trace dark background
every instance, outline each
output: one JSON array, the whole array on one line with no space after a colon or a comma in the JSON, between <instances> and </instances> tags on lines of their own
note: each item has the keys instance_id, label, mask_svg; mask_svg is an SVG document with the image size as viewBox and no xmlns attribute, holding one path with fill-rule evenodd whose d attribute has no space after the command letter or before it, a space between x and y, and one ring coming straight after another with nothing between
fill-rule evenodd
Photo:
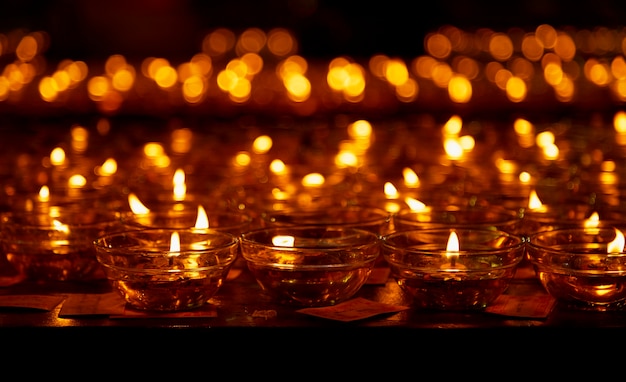
<instances>
[{"instance_id":1,"label":"dark background","mask_svg":"<svg viewBox=\"0 0 626 382\"><path fill-rule=\"evenodd\" d=\"M413 56L422 52L424 35L447 23L467 30L483 27L504 31L512 26L533 30L538 24L547 23L557 27L572 26L580 28L592 28L597 26L620 27L626 20L626 1L611 0L577 1L530 0L524 1L473 1L469 0L411 1L390 0L376 1L280 0L259 1L249 0L214 1L204 0L54 0L46 1L24 0L0 1L0 32L8 32L17 28L47 31L51 37L47 55L53 57L79 59L103 57L118 53L133 57L159 56L188 58L199 51L202 39L209 31L218 27L226 27L238 32L250 27L257 27L267 30L274 27L289 28L299 41L299 53L307 57L333 57L344 54L367 57L377 53L404 56Z\"/></svg>"}]
</instances>

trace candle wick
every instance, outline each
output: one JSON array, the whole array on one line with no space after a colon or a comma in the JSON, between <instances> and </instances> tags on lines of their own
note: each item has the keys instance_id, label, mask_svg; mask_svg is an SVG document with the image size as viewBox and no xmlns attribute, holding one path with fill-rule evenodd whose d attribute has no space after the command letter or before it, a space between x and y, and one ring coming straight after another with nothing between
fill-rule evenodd
<instances>
[{"instance_id":1,"label":"candle wick","mask_svg":"<svg viewBox=\"0 0 626 382\"><path fill-rule=\"evenodd\" d=\"M454 255L450 257L450 264L451 268L455 268L456 266L456 255L455 257Z\"/></svg>"}]
</instances>

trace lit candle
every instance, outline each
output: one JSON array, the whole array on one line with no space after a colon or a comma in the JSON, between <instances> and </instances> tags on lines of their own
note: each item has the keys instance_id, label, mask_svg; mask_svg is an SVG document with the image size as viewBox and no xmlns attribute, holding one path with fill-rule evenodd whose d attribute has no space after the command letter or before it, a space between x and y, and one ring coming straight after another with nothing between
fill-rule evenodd
<instances>
[{"instance_id":1,"label":"lit candle","mask_svg":"<svg viewBox=\"0 0 626 382\"><path fill-rule=\"evenodd\" d=\"M446 247L446 251L444 255L445 259L450 262L442 264L440 268L449 272L457 272L466 268L462 263L456 264L459 257L460 245L457 233L455 231L451 231Z\"/></svg>"},{"instance_id":2,"label":"lit candle","mask_svg":"<svg viewBox=\"0 0 626 382\"><path fill-rule=\"evenodd\" d=\"M502 231L476 228L449 228L424 229L397 231L382 237L383 256L389 265L392 275L405 293L412 298L413 305L420 308L453 310L482 309L495 300L507 287L524 255L524 242L521 238ZM447 236L447 243L444 251L442 244L443 238Z\"/></svg>"},{"instance_id":3,"label":"lit candle","mask_svg":"<svg viewBox=\"0 0 626 382\"><path fill-rule=\"evenodd\" d=\"M535 233L528 238L527 247L528 254L537 271L538 278L546 291L556 299L569 307L603 311L626 308L626 253L624 253L625 239L621 229L600 225L595 227L588 226L569 228L559 228Z\"/></svg>"}]
</instances>

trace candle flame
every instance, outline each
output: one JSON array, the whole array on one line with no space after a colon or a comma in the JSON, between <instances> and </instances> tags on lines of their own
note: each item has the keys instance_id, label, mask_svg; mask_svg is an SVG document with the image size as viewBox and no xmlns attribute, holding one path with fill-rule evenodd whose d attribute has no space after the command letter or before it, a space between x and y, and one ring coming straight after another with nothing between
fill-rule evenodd
<instances>
[{"instance_id":1,"label":"candle flame","mask_svg":"<svg viewBox=\"0 0 626 382\"><path fill-rule=\"evenodd\" d=\"M403 176L405 185L408 187L419 187L420 185L420 180L418 176L411 168L405 167L402 172L403 172Z\"/></svg>"},{"instance_id":2,"label":"candle flame","mask_svg":"<svg viewBox=\"0 0 626 382\"><path fill-rule=\"evenodd\" d=\"M209 224L208 217L204 208L200 205L198 207L197 220L196 218L195 228L202 229L207 229L209 228Z\"/></svg>"},{"instance_id":3,"label":"candle flame","mask_svg":"<svg viewBox=\"0 0 626 382\"><path fill-rule=\"evenodd\" d=\"M598 226L599 224L599 214L596 212L594 212L589 218L584 221L584 227L587 228L594 228Z\"/></svg>"},{"instance_id":4,"label":"candle flame","mask_svg":"<svg viewBox=\"0 0 626 382\"><path fill-rule=\"evenodd\" d=\"M459 241L458 236L453 230L450 234L447 244L446 249L446 256L448 259L455 260L459 256L458 252L460 247L459 245Z\"/></svg>"},{"instance_id":5,"label":"candle flame","mask_svg":"<svg viewBox=\"0 0 626 382\"><path fill-rule=\"evenodd\" d=\"M180 201L185 199L186 192L185 175L184 171L181 169L177 169L173 177L173 192L175 201Z\"/></svg>"},{"instance_id":6,"label":"candle flame","mask_svg":"<svg viewBox=\"0 0 626 382\"><path fill-rule=\"evenodd\" d=\"M325 179L323 175L319 173L309 173L303 177L301 182L303 186L310 187L317 187L321 186L325 183Z\"/></svg>"},{"instance_id":7,"label":"candle flame","mask_svg":"<svg viewBox=\"0 0 626 382\"><path fill-rule=\"evenodd\" d=\"M39 201L43 202L47 202L49 201L50 193L49 187L45 185L40 188L40 189L38 197Z\"/></svg>"},{"instance_id":8,"label":"candle flame","mask_svg":"<svg viewBox=\"0 0 626 382\"><path fill-rule=\"evenodd\" d=\"M293 247L294 245L295 239L293 236L285 235L277 235L272 238L272 244L276 246L283 247Z\"/></svg>"},{"instance_id":9,"label":"candle flame","mask_svg":"<svg viewBox=\"0 0 626 382\"><path fill-rule=\"evenodd\" d=\"M139 199L134 193L130 193L128 197L129 204L131 211L135 214L146 214L150 212L150 211Z\"/></svg>"},{"instance_id":10,"label":"candle flame","mask_svg":"<svg viewBox=\"0 0 626 382\"><path fill-rule=\"evenodd\" d=\"M542 203L535 190L531 190L529 198L529 203L528 205L529 209L536 210L544 210L545 208Z\"/></svg>"},{"instance_id":11,"label":"candle flame","mask_svg":"<svg viewBox=\"0 0 626 382\"><path fill-rule=\"evenodd\" d=\"M171 234L170 247L170 252L180 252L180 238L179 233L176 231Z\"/></svg>"},{"instance_id":12,"label":"candle flame","mask_svg":"<svg viewBox=\"0 0 626 382\"><path fill-rule=\"evenodd\" d=\"M55 230L66 233L69 233L69 226L55 219L52 223L54 226Z\"/></svg>"},{"instance_id":13,"label":"candle flame","mask_svg":"<svg viewBox=\"0 0 626 382\"><path fill-rule=\"evenodd\" d=\"M405 200L411 211L424 211L426 208L426 204L422 202L419 200L409 197L408 196Z\"/></svg>"},{"instance_id":14,"label":"candle flame","mask_svg":"<svg viewBox=\"0 0 626 382\"><path fill-rule=\"evenodd\" d=\"M397 199L399 195L397 188L390 182L386 182L384 185L384 193L387 199Z\"/></svg>"},{"instance_id":15,"label":"candle flame","mask_svg":"<svg viewBox=\"0 0 626 382\"><path fill-rule=\"evenodd\" d=\"M616 236L614 240L609 243L607 247L607 253L614 253L623 252L626 241L624 235L621 231L616 228L615 227L615 232Z\"/></svg>"}]
</instances>

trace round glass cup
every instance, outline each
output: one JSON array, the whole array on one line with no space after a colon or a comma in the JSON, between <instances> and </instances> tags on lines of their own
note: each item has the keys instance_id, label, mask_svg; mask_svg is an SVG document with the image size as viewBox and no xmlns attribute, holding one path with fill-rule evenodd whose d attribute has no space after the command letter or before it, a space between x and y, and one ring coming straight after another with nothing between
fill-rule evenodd
<instances>
[{"instance_id":1,"label":"round glass cup","mask_svg":"<svg viewBox=\"0 0 626 382\"><path fill-rule=\"evenodd\" d=\"M411 298L413 307L423 309L446 310L475 310L485 308L507 289L524 254L524 241L519 237L503 231L486 229L458 228L439 228L421 229L395 232L382 237L381 241L382 253L390 267L391 273L402 290ZM448 250L448 242L452 240L453 231L458 237L458 250Z\"/></svg>"},{"instance_id":2,"label":"round glass cup","mask_svg":"<svg viewBox=\"0 0 626 382\"><path fill-rule=\"evenodd\" d=\"M133 309L155 311L176 311L192 309L204 305L221 287L231 266L237 257L239 242L236 236L228 233L205 229L169 229L147 228L113 233L99 237L93 242L97 255L97 259L102 265L107 278L112 285ZM176 235L179 240L180 248L171 247Z\"/></svg>"},{"instance_id":3,"label":"round glass cup","mask_svg":"<svg viewBox=\"0 0 626 382\"><path fill-rule=\"evenodd\" d=\"M349 227L323 226L291 226L287 227L272 227L252 231L242 234L241 239L242 254L247 263L248 267L266 296L279 303L300 306L318 306L333 305L351 298L365 284L380 253L379 236L373 232Z\"/></svg>"},{"instance_id":4,"label":"round glass cup","mask_svg":"<svg viewBox=\"0 0 626 382\"><path fill-rule=\"evenodd\" d=\"M594 227L560 228L534 233L528 237L527 252L541 283L548 293L565 306L580 309L601 311L623 309L626 305L626 253L623 249L623 243L613 248L610 243L619 244L621 231L613 227Z\"/></svg>"},{"instance_id":5,"label":"round glass cup","mask_svg":"<svg viewBox=\"0 0 626 382\"><path fill-rule=\"evenodd\" d=\"M47 211L11 211L1 215L0 235L3 250L8 260L26 280L41 282L64 281L86 281L104 278L91 241L100 236L121 229L119 217L115 212L83 208L76 206L53 206Z\"/></svg>"},{"instance_id":6,"label":"round glass cup","mask_svg":"<svg viewBox=\"0 0 626 382\"><path fill-rule=\"evenodd\" d=\"M507 232L513 234L517 233L521 222L521 218L517 211L505 209L498 206L481 206L477 207L465 206L451 206L441 206L427 207L423 210L416 211L404 210L393 216L393 227L395 231L401 231L418 229L451 228L495 229Z\"/></svg>"}]
</instances>

